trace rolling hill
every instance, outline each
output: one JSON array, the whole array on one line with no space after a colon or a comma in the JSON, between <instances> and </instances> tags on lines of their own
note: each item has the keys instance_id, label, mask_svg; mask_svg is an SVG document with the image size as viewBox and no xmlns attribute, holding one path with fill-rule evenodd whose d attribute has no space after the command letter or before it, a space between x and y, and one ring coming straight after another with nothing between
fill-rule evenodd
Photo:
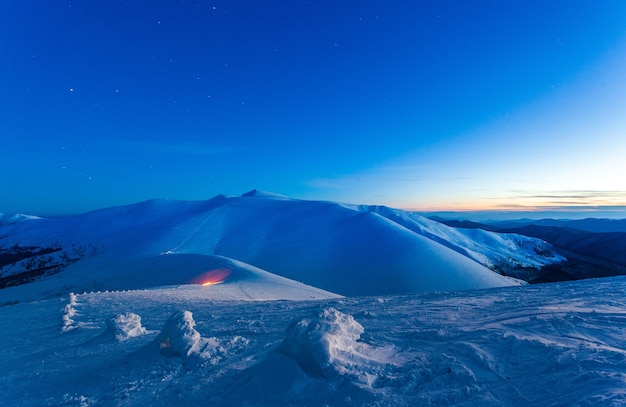
<instances>
[{"instance_id":1,"label":"rolling hill","mask_svg":"<svg viewBox=\"0 0 626 407\"><path fill-rule=\"evenodd\" d=\"M200 273L211 269L215 260L236 262L324 290L343 295L380 295L416 292L450 291L515 285L519 282L498 274L487 268L506 269L537 267L562 261L543 241L514 235L458 230L410 213L389 208L339 204L334 202L296 200L273 194L252 191L239 197L218 196L205 201L152 200L126 206L109 208L61 219L49 219L13 216L0 227L0 280L5 294L25 292L53 295L76 291L117 289L121 287L143 288L189 283Z\"/></svg>"}]
</instances>

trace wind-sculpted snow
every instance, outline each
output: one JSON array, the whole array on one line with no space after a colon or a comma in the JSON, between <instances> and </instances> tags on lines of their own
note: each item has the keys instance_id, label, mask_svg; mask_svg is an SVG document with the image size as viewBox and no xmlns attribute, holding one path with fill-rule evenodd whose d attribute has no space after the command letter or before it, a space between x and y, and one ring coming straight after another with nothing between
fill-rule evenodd
<instances>
[{"instance_id":1,"label":"wind-sculpted snow","mask_svg":"<svg viewBox=\"0 0 626 407\"><path fill-rule=\"evenodd\" d=\"M148 334L149 332L141 323L141 317L135 313L129 312L125 312L107 320L107 331L111 333L117 340L122 341Z\"/></svg>"},{"instance_id":2,"label":"wind-sculpted snow","mask_svg":"<svg viewBox=\"0 0 626 407\"><path fill-rule=\"evenodd\" d=\"M185 310L176 313L170 316L155 341L159 344L159 348L162 355L167 356L178 356L187 357L194 354L199 355L203 352L208 345L208 341L201 337L200 333L194 329L196 325L191 312Z\"/></svg>"},{"instance_id":3,"label":"wind-sculpted snow","mask_svg":"<svg viewBox=\"0 0 626 407\"><path fill-rule=\"evenodd\" d=\"M76 298L76 294L70 292L69 297L69 302L65 305L63 314L62 319L63 322L62 329L63 332L67 332L72 330L76 328L75 322L73 318L76 316L76 311L75 306L77 305Z\"/></svg>"},{"instance_id":4,"label":"wind-sculpted snow","mask_svg":"<svg viewBox=\"0 0 626 407\"><path fill-rule=\"evenodd\" d=\"M359 341L364 331L364 327L351 316L331 307L315 313L309 317L292 322L286 331L284 339L263 361L244 372L233 388L232 396L228 396L228 400L234 404L244 404L252 400L258 405L281 405L293 403L300 405L309 404L312 393L317 398L341 404L360 405L373 402L372 381L380 375L384 375L393 365L389 360L393 354L398 352L391 346L378 348Z\"/></svg>"},{"instance_id":5,"label":"wind-sculpted snow","mask_svg":"<svg viewBox=\"0 0 626 407\"><path fill-rule=\"evenodd\" d=\"M174 313L170 316L155 340L159 347L159 351L162 356L169 357L177 356L185 358L198 357L202 359L212 359L221 358L226 349L218 339L213 337L205 338L195 329L196 325L192 312L185 310ZM229 348L244 346L249 342L244 337L236 336L230 340L226 346Z\"/></svg>"},{"instance_id":6,"label":"wind-sculpted snow","mask_svg":"<svg viewBox=\"0 0 626 407\"><path fill-rule=\"evenodd\" d=\"M300 405L315 406L477 406L492 405L521 406L625 406L626 400L626 331L625 276L608 279L503 288L471 292L352 298L305 302L272 301L268 302L216 301L185 287L153 290L75 294L73 321L80 328L61 334L58 327L68 297L0 307L0 331L5 333L0 358L0 405L5 406L151 406L190 405L251 406ZM141 315L141 325L148 332L122 340L100 340L108 332L107 319L129 312ZM171 352L162 350L161 344L170 342Z\"/></svg>"},{"instance_id":7,"label":"wind-sculpted snow","mask_svg":"<svg viewBox=\"0 0 626 407\"><path fill-rule=\"evenodd\" d=\"M359 350L358 340L364 331L363 327L351 316L340 312L333 308L328 308L316 314L313 318L305 318L294 323L288 328L286 337L276 351L293 358L304 371L313 376L326 376L325 371L340 367L340 373L346 370L344 366L353 364L354 356Z\"/></svg>"}]
</instances>

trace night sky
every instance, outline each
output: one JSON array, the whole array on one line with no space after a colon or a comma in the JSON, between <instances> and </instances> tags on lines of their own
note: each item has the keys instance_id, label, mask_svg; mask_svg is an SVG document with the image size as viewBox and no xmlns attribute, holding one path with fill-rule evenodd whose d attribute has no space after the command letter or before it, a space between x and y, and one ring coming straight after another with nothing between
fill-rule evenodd
<instances>
[{"instance_id":1,"label":"night sky","mask_svg":"<svg viewBox=\"0 0 626 407\"><path fill-rule=\"evenodd\" d=\"M626 1L620 1L173 1L56 1L2 0L0 6L0 212L61 215L156 198L207 199L217 194L238 195L255 188L299 198L388 205L417 210L517 209L626 205Z\"/></svg>"}]
</instances>

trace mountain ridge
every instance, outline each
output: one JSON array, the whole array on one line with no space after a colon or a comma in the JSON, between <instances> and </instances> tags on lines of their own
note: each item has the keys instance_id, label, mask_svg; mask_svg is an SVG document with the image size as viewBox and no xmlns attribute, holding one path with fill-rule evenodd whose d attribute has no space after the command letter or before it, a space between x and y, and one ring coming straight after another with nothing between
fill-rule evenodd
<instances>
[{"instance_id":1,"label":"mountain ridge","mask_svg":"<svg viewBox=\"0 0 626 407\"><path fill-rule=\"evenodd\" d=\"M255 190L238 197L217 196L204 201L150 200L128 205L101 209L62 219L45 219L2 226L0 242L4 255L13 247L62 248L44 256L34 256L30 261L51 268L30 270L21 283L71 271L75 275L86 274L85 267L99 270L89 272L103 281L91 284L106 288L105 280L112 281L117 277L106 275L107 270L126 269L118 265L160 255L177 254L223 256L296 281L343 295L372 295L432 291L452 291L520 284L489 269L526 269L560 261L547 244L537 239L507 236L484 232L479 236L471 236L461 231L404 211L381 206L354 205L323 201L299 200ZM27 259L0 268L0 278L20 276Z\"/></svg>"}]
</instances>

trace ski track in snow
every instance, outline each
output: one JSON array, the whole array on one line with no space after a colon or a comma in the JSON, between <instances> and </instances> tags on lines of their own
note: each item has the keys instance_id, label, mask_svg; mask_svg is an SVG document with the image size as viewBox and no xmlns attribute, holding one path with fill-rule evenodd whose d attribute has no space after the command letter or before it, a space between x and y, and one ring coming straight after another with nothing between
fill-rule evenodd
<instances>
[{"instance_id":1,"label":"ski track in snow","mask_svg":"<svg viewBox=\"0 0 626 407\"><path fill-rule=\"evenodd\" d=\"M166 252L168 253L176 253L182 247L199 232L210 219L214 216L215 212L211 211L208 216L206 216L198 226L192 229L192 230L178 245L171 249Z\"/></svg>"},{"instance_id":2,"label":"ski track in snow","mask_svg":"<svg viewBox=\"0 0 626 407\"><path fill-rule=\"evenodd\" d=\"M415 406L472 406L495 405L526 406L626 406L626 277L606 279L464 292L380 297L360 297L313 301L220 301L184 287L164 289L76 294L72 296L0 307L0 330L4 333L3 350L0 354L0 406L79 406L200 405ZM176 323L170 323L167 335L180 335L187 356L168 355L159 351L159 342L168 339L161 332L171 315L177 314L186 317L187 331L176 332ZM125 315L122 328L135 329L121 340L109 332L111 317ZM71 314L73 329L64 331L63 316L69 305L79 311Z\"/></svg>"},{"instance_id":3,"label":"ski track in snow","mask_svg":"<svg viewBox=\"0 0 626 407\"><path fill-rule=\"evenodd\" d=\"M255 299L246 291L246 290L243 284L241 283L238 284L239 288L239 289L244 296L245 297L251 300Z\"/></svg>"}]
</instances>

